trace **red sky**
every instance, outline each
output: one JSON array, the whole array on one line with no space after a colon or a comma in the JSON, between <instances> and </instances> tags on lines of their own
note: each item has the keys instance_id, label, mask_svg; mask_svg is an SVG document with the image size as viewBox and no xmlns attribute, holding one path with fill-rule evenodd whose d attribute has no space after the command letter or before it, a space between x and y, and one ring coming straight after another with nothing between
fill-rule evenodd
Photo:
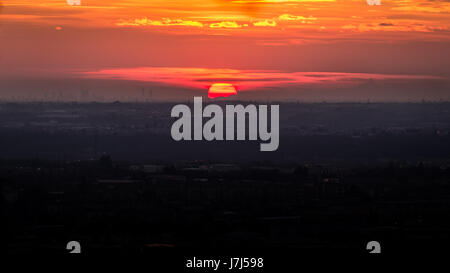
<instances>
[{"instance_id":1,"label":"red sky","mask_svg":"<svg viewBox=\"0 0 450 273\"><path fill-rule=\"evenodd\" d=\"M212 83L227 80L240 86L242 91L268 87L281 89L296 86L333 86L360 85L370 81L402 82L404 88L415 86L418 81L436 81L441 97L450 98L448 81L450 77L450 3L446 0L405 0L395 1L381 0L381 5L369 6L365 0L272 0L264 1L188 0L135 0L119 1L81 0L81 6L69 6L65 0L42 1L22 0L0 0L0 79L1 93L11 93L11 79L38 77L49 81L41 81L35 92L51 87L52 80L71 78L90 79L120 79L202 90ZM17 90L31 89L23 83L17 85ZM97 86L86 86L93 89Z\"/></svg>"}]
</instances>

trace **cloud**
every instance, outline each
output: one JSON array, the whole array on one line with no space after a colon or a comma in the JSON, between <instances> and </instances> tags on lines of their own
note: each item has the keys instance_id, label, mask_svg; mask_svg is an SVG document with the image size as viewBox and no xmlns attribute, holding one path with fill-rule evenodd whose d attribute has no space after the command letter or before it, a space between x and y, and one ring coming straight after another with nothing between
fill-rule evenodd
<instances>
[{"instance_id":1,"label":"cloud","mask_svg":"<svg viewBox=\"0 0 450 273\"><path fill-rule=\"evenodd\" d=\"M278 17L279 20L288 21L302 21L302 23L306 23L308 21L314 21L318 19L312 16L306 17L302 16L298 16L289 14L283 14Z\"/></svg>"},{"instance_id":2,"label":"cloud","mask_svg":"<svg viewBox=\"0 0 450 273\"><path fill-rule=\"evenodd\" d=\"M210 28L240 28L243 26L233 21L224 21L222 22L212 23L210 24Z\"/></svg>"},{"instance_id":3,"label":"cloud","mask_svg":"<svg viewBox=\"0 0 450 273\"><path fill-rule=\"evenodd\" d=\"M262 21L258 21L253 23L254 26L263 27L273 27L277 26L277 24L275 20L265 19L267 20Z\"/></svg>"},{"instance_id":4,"label":"cloud","mask_svg":"<svg viewBox=\"0 0 450 273\"><path fill-rule=\"evenodd\" d=\"M347 85L349 86L361 84L368 80L375 81L382 81L399 82L421 80L442 80L446 78L426 75L406 75L363 73L321 72L288 72L273 70L256 70L218 69L179 67L141 67L137 68L108 69L81 73L87 78L106 79L116 79L158 83L202 89L217 82L228 82L240 87L241 90L268 87L279 87L288 85L307 86L320 86Z\"/></svg>"},{"instance_id":5,"label":"cloud","mask_svg":"<svg viewBox=\"0 0 450 273\"><path fill-rule=\"evenodd\" d=\"M447 31L449 27L437 27L427 26L422 24L410 22L404 22L396 24L381 22L383 23L365 24L367 23L356 25L345 25L341 27L341 29L359 32L379 31L388 32L423 32L421 33L440 31Z\"/></svg>"},{"instance_id":6,"label":"cloud","mask_svg":"<svg viewBox=\"0 0 450 273\"><path fill-rule=\"evenodd\" d=\"M392 10L400 11L415 12L435 13L446 13L450 12L450 5L448 4L444 5L438 6L409 6L393 7Z\"/></svg>"},{"instance_id":7,"label":"cloud","mask_svg":"<svg viewBox=\"0 0 450 273\"><path fill-rule=\"evenodd\" d=\"M147 18L144 18L125 21L127 20L121 20L115 24L118 26L180 26L199 27L203 27L203 23L197 21L193 21L178 19L163 18L162 20L151 20Z\"/></svg>"}]
</instances>

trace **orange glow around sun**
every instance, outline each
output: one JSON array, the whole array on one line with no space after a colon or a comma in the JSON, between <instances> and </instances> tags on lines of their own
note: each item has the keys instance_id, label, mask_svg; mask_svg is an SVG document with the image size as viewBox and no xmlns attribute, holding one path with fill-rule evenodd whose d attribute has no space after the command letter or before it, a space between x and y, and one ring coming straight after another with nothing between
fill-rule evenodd
<instances>
[{"instance_id":1,"label":"orange glow around sun","mask_svg":"<svg viewBox=\"0 0 450 273\"><path fill-rule=\"evenodd\" d=\"M226 97L237 94L237 90L236 89L232 84L226 83L214 83L209 89L208 96L209 98Z\"/></svg>"}]
</instances>

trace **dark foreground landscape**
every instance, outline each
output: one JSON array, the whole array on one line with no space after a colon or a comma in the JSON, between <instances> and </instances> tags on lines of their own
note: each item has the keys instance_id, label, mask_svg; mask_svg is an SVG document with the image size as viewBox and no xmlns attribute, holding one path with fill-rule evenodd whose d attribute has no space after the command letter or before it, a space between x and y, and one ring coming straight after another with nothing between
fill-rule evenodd
<instances>
[{"instance_id":1,"label":"dark foreground landscape","mask_svg":"<svg viewBox=\"0 0 450 273\"><path fill-rule=\"evenodd\" d=\"M259 143L176 143L170 139L170 104L116 104L54 104L35 103L23 104L5 103L0 105L0 186L2 250L7 253L67 253L66 244L73 240L81 242L83 253L145 253L159 248L192 249L243 249L286 248L309 252L335 251L367 253L366 244L370 241L380 241L384 253L413 252L433 253L447 247L450 237L450 103L390 104L309 104L293 103L280 105L280 149L273 153L259 153Z\"/></svg>"},{"instance_id":2,"label":"dark foreground landscape","mask_svg":"<svg viewBox=\"0 0 450 273\"><path fill-rule=\"evenodd\" d=\"M141 253L156 248L211 248L215 249L270 248L289 248L312 251L326 251L330 249L360 253L365 252L365 244L373 239L382 242L384 252L409 251L436 251L450 243L450 168L434 164L393 162L376 167L340 168L323 165L271 166L254 164L248 165L193 163L172 165L133 165L123 162L112 162L108 156L96 161L1 161L1 192L4 251L16 253L66 252L65 245L72 240L83 242L83 252L106 252Z\"/></svg>"}]
</instances>

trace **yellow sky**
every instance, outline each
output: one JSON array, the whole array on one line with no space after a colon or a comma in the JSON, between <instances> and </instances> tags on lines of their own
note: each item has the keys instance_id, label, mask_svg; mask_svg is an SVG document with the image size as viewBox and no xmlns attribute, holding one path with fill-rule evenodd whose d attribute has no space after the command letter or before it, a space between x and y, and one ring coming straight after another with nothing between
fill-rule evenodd
<instances>
[{"instance_id":1,"label":"yellow sky","mask_svg":"<svg viewBox=\"0 0 450 273\"><path fill-rule=\"evenodd\" d=\"M408 39L447 39L450 25L450 1L410 0L381 0L381 5L370 5L364 0L256 0L252 1L202 0L129 0L123 1L81 0L81 6L71 6L64 0L45 0L41 1L25 0L8 0L3 2L4 7L0 17L1 21L6 22L58 27L105 28L147 28L157 32L166 32L174 34L238 35L279 38L279 43L296 43L295 38L306 38L322 40L351 35L372 33L371 39L383 39L395 32L400 34L396 39L405 39L405 32Z\"/></svg>"}]
</instances>

